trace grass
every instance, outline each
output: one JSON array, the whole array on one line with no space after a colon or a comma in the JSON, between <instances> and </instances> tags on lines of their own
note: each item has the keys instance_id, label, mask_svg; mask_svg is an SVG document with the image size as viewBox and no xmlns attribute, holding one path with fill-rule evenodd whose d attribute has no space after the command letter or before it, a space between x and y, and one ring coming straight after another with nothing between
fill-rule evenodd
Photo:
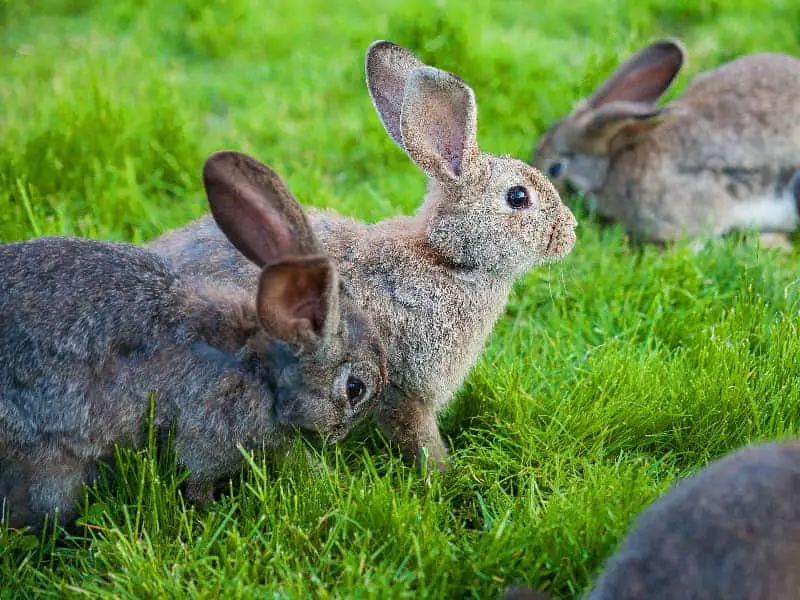
<instances>
[{"instance_id":1,"label":"grass","mask_svg":"<svg viewBox=\"0 0 800 600\"><path fill-rule=\"evenodd\" d=\"M750 441L795 435L800 421L798 254L762 250L746 235L720 240L694 255L685 244L669 250L631 247L620 227L602 227L581 209L578 245L566 262L533 271L519 283L483 356L440 423L453 448L454 471L421 475L406 467L375 433L365 428L342 445L313 456L299 443L280 461L255 455L221 500L202 513L182 504L174 456L156 456L152 448L121 453L117 472L107 473L88 494L80 531L35 537L0 531L0 597L95 597L358 598L494 597L510 582L527 581L560 598L579 597L639 511L679 477ZM535 138L636 47L658 36L679 36L689 48L689 66L670 95L678 93L694 73L756 48L800 54L800 4L792 0L585 0L549 3L385 1L379 9L373 2L142 0L0 0L0 242L54 233L142 242L205 211L199 172L205 156L224 147L247 151L276 168L306 205L328 206L369 221L415 210L424 190L424 178L387 138L369 103L363 79L363 51L374 38L391 39L415 49L425 61L457 72L474 87L478 101L481 145L490 151L528 157Z\"/></svg>"}]
</instances>

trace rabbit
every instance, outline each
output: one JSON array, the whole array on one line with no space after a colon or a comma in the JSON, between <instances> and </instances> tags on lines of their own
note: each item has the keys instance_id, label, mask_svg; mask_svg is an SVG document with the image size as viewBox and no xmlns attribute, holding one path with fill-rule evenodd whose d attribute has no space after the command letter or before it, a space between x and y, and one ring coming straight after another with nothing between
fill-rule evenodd
<instances>
[{"instance_id":1,"label":"rabbit","mask_svg":"<svg viewBox=\"0 0 800 600\"><path fill-rule=\"evenodd\" d=\"M766 245L788 247L790 234L800 221L800 135L800 59L785 55L765 53L747 55L696 77L677 100L662 106L656 102L667 91L684 63L686 52L679 41L661 39L641 49L621 65L591 96L579 102L572 112L559 120L538 140L529 162L544 171L562 192L566 185L589 196L600 216L621 223L633 240L663 244L686 238L696 243L737 230L752 229L759 231Z\"/></svg>"},{"instance_id":2,"label":"rabbit","mask_svg":"<svg viewBox=\"0 0 800 600\"><path fill-rule=\"evenodd\" d=\"M586 598L592 600L795 600L800 596L800 440L755 444L732 453L714 462L694 475L677 483L669 492L642 513L618 551L608 562ZM517 586L506 593L506 600L544 600L544 595Z\"/></svg>"},{"instance_id":3,"label":"rabbit","mask_svg":"<svg viewBox=\"0 0 800 600\"><path fill-rule=\"evenodd\" d=\"M371 43L366 54L367 88L388 135L430 179L425 201L414 216L399 216L369 225L327 210L309 210L312 226L325 250L336 260L345 286L379 327L389 355L389 382L379 397L374 419L387 437L399 444L402 454L426 467L449 468L449 456L436 424L437 412L446 406L477 358L506 304L513 283L535 265L565 257L574 247L577 222L545 175L518 159L481 153L476 140L477 112L473 90L457 76L422 63L412 52L386 40ZM204 218L154 240L149 247L199 277L210 277L251 288L255 284L254 271L243 271L235 251L211 220Z\"/></svg>"},{"instance_id":4,"label":"rabbit","mask_svg":"<svg viewBox=\"0 0 800 600\"><path fill-rule=\"evenodd\" d=\"M0 245L3 285L0 294L0 506L9 505L8 526L38 528L44 518L58 512L60 521L69 525L77 514L74 505L82 484L96 477L98 462L112 458L114 445L140 446L152 393L156 393L153 426L162 434L174 427L174 446L179 462L190 471L186 487L187 500L201 505L213 499L213 483L233 474L242 462L241 450L278 449L301 433L312 441L339 441L372 408L388 376L387 354L376 326L340 286L336 263L322 252L302 210L276 173L229 155L214 155L204 163L203 177L213 218L236 249L260 271L255 291L187 278L150 250L134 245L76 238L44 238Z\"/></svg>"}]
</instances>

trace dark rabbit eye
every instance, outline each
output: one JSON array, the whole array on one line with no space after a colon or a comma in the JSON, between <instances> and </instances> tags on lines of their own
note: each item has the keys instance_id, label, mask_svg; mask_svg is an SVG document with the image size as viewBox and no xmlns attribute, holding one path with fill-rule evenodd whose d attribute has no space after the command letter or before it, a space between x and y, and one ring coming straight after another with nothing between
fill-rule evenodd
<instances>
[{"instance_id":1,"label":"dark rabbit eye","mask_svg":"<svg viewBox=\"0 0 800 600\"><path fill-rule=\"evenodd\" d=\"M347 381L346 386L348 399L351 401L356 399L364 395L366 391L366 387L364 383L359 379L353 376L350 376Z\"/></svg>"},{"instance_id":2,"label":"dark rabbit eye","mask_svg":"<svg viewBox=\"0 0 800 600\"><path fill-rule=\"evenodd\" d=\"M524 208L530 205L530 197L526 188L522 186L515 186L508 189L506 195L506 200L509 206L514 209L519 209Z\"/></svg>"},{"instance_id":3,"label":"dark rabbit eye","mask_svg":"<svg viewBox=\"0 0 800 600\"><path fill-rule=\"evenodd\" d=\"M561 161L557 161L549 165L548 169L547 169L549 177L556 179L560 177L564 172L566 168L565 163Z\"/></svg>"}]
</instances>

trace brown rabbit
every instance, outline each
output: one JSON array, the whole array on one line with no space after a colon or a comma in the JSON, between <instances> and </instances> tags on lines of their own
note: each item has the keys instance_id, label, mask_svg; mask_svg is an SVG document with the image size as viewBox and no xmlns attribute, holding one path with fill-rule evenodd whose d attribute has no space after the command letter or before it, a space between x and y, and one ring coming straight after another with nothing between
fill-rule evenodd
<instances>
[{"instance_id":1,"label":"brown rabbit","mask_svg":"<svg viewBox=\"0 0 800 600\"><path fill-rule=\"evenodd\" d=\"M761 53L745 56L696 77L678 99L662 107L656 102L668 89L684 63L684 49L677 41L663 40L644 47L623 63L599 88L540 138L530 162L546 172L559 187L566 183L595 199L599 214L622 223L633 237L658 242L721 235L733 230L755 228L770 245L787 245L787 236L800 222L800 100L800 59L785 55Z\"/></svg>"},{"instance_id":2,"label":"brown rabbit","mask_svg":"<svg viewBox=\"0 0 800 600\"><path fill-rule=\"evenodd\" d=\"M389 135L430 179L426 201L415 216L400 216L370 226L332 212L310 212L312 225L325 250L336 259L345 286L381 329L389 357L389 383L380 396L375 419L388 437L398 442L406 455L420 459L423 447L437 466L446 466L446 449L436 426L436 412L448 403L481 352L516 280L533 266L564 257L574 246L576 221L546 177L520 160L481 153L476 140L477 112L473 91L457 76L423 64L409 51L385 40L371 44L366 57L367 84L373 101ZM209 218L204 218L154 241L150 248L173 260L181 271L252 287L255 283L255 271L243 265L236 252Z\"/></svg>"},{"instance_id":3,"label":"brown rabbit","mask_svg":"<svg viewBox=\"0 0 800 600\"><path fill-rule=\"evenodd\" d=\"M754 445L724 457L677 485L641 515L619 550L608 562L586 599L593 600L800 600L800 441ZM517 586L506 593L506 600L545 600L543 595Z\"/></svg>"},{"instance_id":4,"label":"brown rabbit","mask_svg":"<svg viewBox=\"0 0 800 600\"><path fill-rule=\"evenodd\" d=\"M215 481L233 474L243 461L240 449L278 448L300 432L314 439L339 440L370 410L387 377L386 354L375 327L340 288L335 263L321 252L303 213L274 171L226 156L213 156L205 163L204 179L213 216L230 241L259 273L253 291L185 277L156 254L138 246L75 238L44 238L0 246L0 417L0 503L10 526L39 526L45 516L58 510L62 523L72 521L81 484L95 478L99 462L113 457L114 445L140 445L151 392L156 392L154 425L161 434L174 425L177 460L190 470L186 496L193 502L209 501Z\"/></svg>"}]
</instances>

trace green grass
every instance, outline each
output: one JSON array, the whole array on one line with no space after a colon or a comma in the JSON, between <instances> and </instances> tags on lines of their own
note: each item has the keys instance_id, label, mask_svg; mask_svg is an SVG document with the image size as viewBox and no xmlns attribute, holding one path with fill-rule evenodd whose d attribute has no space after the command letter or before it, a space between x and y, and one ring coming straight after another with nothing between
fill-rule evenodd
<instances>
[{"instance_id":1,"label":"green grass","mask_svg":"<svg viewBox=\"0 0 800 600\"><path fill-rule=\"evenodd\" d=\"M677 478L744 443L796 434L800 419L799 254L762 251L747 235L720 240L694 255L685 244L669 250L630 247L620 227L602 227L578 209L581 225L576 249L564 263L535 270L518 285L489 345L440 424L451 442L455 469L445 474L419 474L405 466L375 433L366 428L342 445L314 456L298 443L283 460L255 456L220 501L204 512L184 506L178 489L183 475L171 456L155 456L152 449L121 453L119 470L105 475L87 497L82 527L76 535L26 536L0 531L0 597L317 597L495 597L509 582L528 581L561 598L579 597L639 511ZM0 0L0 242L60 233L140 242L186 222L205 211L199 172L205 156L221 148L243 149L276 168L306 205L329 206L369 221L414 210L424 193L424 178L386 136L371 107L363 80L363 53L370 41L384 37L410 47L429 63L457 72L474 87L479 104L480 142L486 150L528 157L536 135L594 87L619 59L655 36L678 36L688 45L689 64L671 96L685 87L690 75L747 51L766 49L800 54L800 4L793 0L578 0L574 2L381 2L264 1Z\"/></svg>"}]
</instances>

